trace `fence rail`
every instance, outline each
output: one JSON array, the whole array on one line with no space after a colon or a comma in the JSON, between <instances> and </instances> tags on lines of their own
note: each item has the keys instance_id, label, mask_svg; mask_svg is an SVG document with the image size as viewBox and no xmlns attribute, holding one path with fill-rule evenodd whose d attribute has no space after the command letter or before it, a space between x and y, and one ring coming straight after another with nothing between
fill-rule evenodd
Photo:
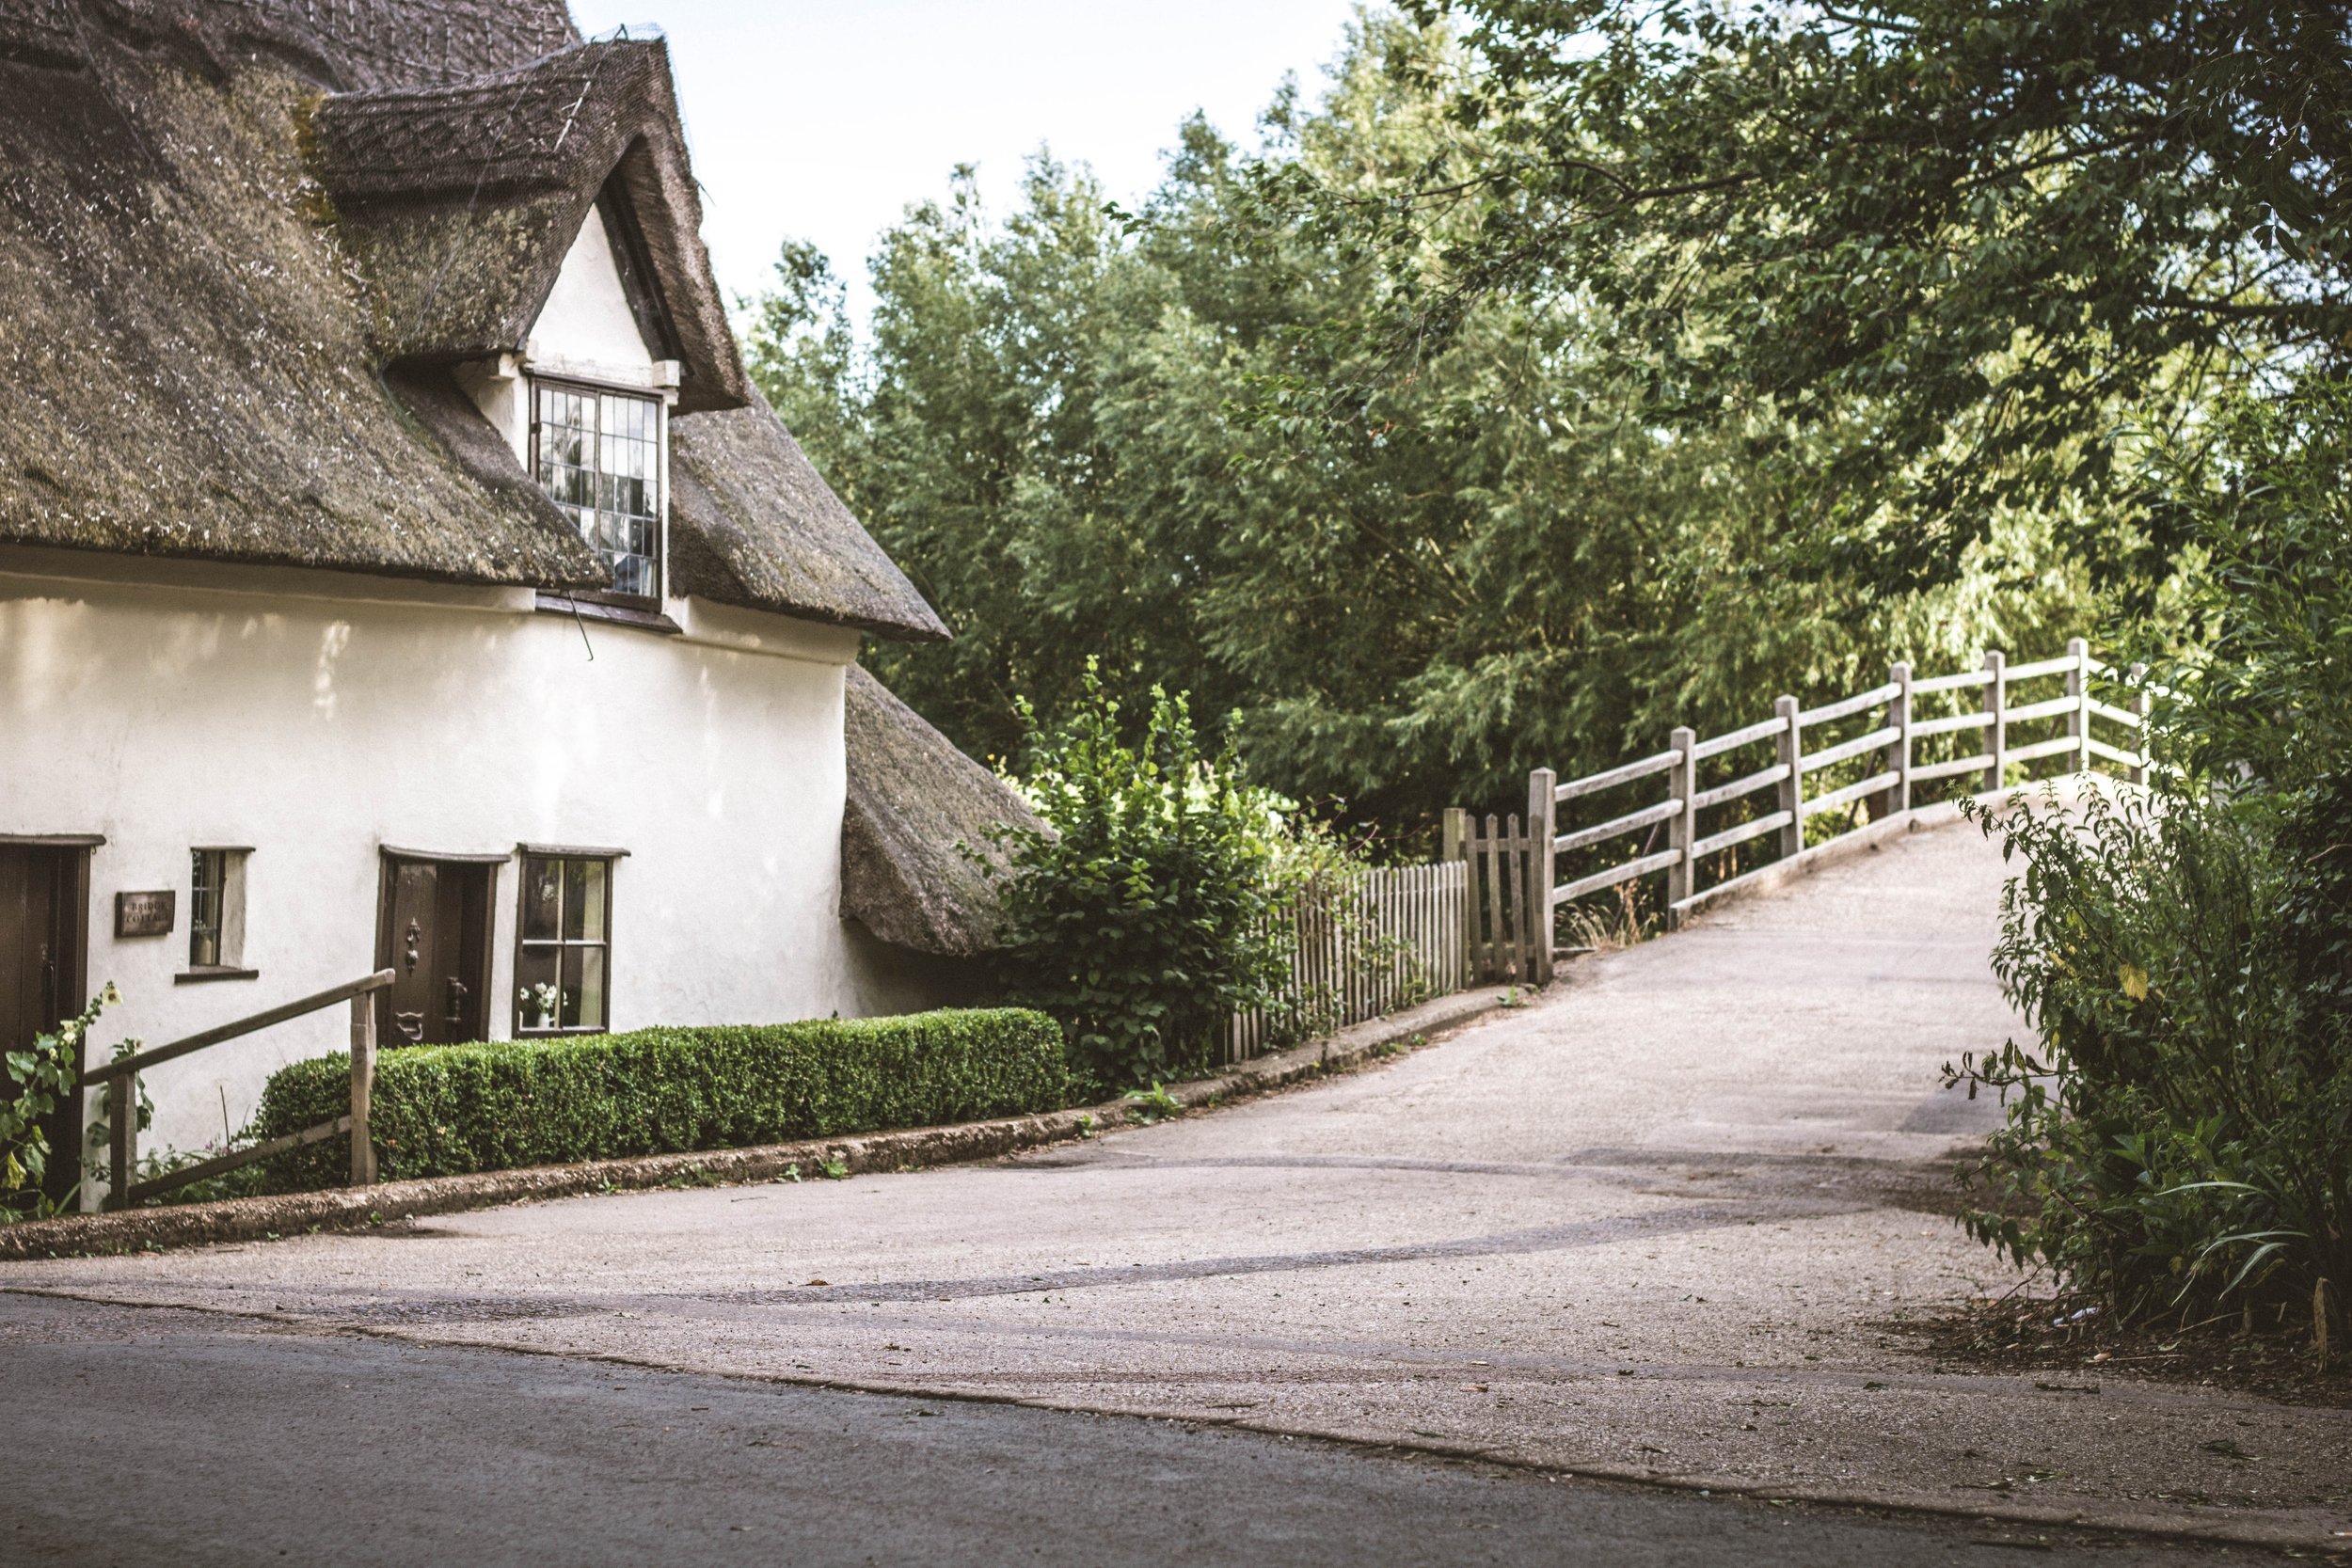
<instances>
[{"instance_id":1,"label":"fence rail","mask_svg":"<svg viewBox=\"0 0 2352 1568\"><path fill-rule=\"evenodd\" d=\"M84 1071L81 1086L107 1084L110 1140L108 1209L124 1210L151 1197L296 1148L345 1133L350 1135L350 1184L373 1184L377 1171L370 1133L370 1114L376 1043L374 993L392 985L396 974L389 968L327 990ZM144 1181L136 1181L137 1074L145 1069L346 1002L351 1006L350 1114L281 1137L173 1170Z\"/></svg>"},{"instance_id":2,"label":"fence rail","mask_svg":"<svg viewBox=\"0 0 2352 1568\"><path fill-rule=\"evenodd\" d=\"M1464 897L1471 978L1549 980L1551 972L1553 913L1564 905L1663 871L1670 921L1743 875L1733 851L1758 839L1773 839L1772 862L1792 858L1858 824L1857 812L1876 821L1911 811L1914 789L1943 780L1972 777L1988 792L2002 788L2012 771L2049 758L2069 758L2074 772L2108 763L2144 783L2147 694L2137 693L2128 708L2092 696L2092 680L2108 673L2077 638L2060 657L2010 665L2002 652L1988 653L1980 669L1916 678L1906 662L1894 664L1881 686L1804 709L1793 695L1776 698L1773 717L1708 738L1676 728L1666 750L1599 772L1558 783L1547 768L1531 774L1528 816L1455 832L1462 814L1450 814L1446 855L1471 874ZM1660 774L1662 798L1563 832L1559 808ZM1699 765L1770 742L1773 760L1702 788ZM1564 881L1559 860L1638 834L1622 857L1594 866L1590 856ZM1922 744L1947 735L1963 740L1965 755L1921 756ZM1976 706L1947 713L1922 713L1921 699L1945 695ZM2015 688L2054 681L2063 689L2020 702ZM2013 740L2011 728L2056 723L2059 734ZM2121 746L2093 734L2094 721L2127 731ZM1842 736L1818 732L1858 719L1864 727ZM1701 813L1728 813L1703 832Z\"/></svg>"}]
</instances>

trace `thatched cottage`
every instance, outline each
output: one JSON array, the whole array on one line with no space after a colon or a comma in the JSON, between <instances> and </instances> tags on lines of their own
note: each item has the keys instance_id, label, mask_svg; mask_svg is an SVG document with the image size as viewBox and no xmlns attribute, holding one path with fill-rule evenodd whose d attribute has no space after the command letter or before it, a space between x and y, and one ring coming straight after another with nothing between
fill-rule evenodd
<instances>
[{"instance_id":1,"label":"thatched cottage","mask_svg":"<svg viewBox=\"0 0 2352 1568\"><path fill-rule=\"evenodd\" d=\"M839 501L747 381L698 232L700 210L662 43L581 40L560 0L0 0L0 1043L15 1046L110 979L125 998L100 1036L157 1043L389 966L399 974L379 1021L387 1044L905 1010L950 997L991 930L984 883L954 847L1019 803L857 667L864 639L940 640L942 622ZM151 1147L196 1148L241 1122L277 1064L340 1047L342 1023L330 1012L158 1069Z\"/></svg>"}]
</instances>

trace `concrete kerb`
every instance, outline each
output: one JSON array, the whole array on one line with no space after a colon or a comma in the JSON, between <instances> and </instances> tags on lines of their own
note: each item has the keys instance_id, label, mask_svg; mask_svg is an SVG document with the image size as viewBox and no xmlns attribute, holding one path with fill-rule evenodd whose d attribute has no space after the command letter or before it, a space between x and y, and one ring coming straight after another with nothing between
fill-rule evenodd
<instances>
[{"instance_id":1,"label":"concrete kerb","mask_svg":"<svg viewBox=\"0 0 2352 1568\"><path fill-rule=\"evenodd\" d=\"M1126 1128L1131 1105L1122 1101L1032 1116L750 1148L658 1155L396 1181L369 1186L55 1218L0 1227L0 1260L144 1251L339 1229L525 1201L688 1183L754 1182L776 1180L794 1170L813 1180L832 1162L850 1174L909 1170L986 1159ZM1202 1079L1169 1085L1167 1093L1185 1108L1202 1107L1271 1091L1361 1065L1393 1047L1463 1024L1506 1005L1498 991L1479 990L1443 997Z\"/></svg>"}]
</instances>

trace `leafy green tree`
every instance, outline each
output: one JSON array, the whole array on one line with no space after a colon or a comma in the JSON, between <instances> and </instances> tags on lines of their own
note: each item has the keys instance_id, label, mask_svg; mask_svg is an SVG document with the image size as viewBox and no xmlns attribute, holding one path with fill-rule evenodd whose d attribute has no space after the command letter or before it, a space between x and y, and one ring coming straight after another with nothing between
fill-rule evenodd
<instances>
[{"instance_id":1,"label":"leafy green tree","mask_svg":"<svg viewBox=\"0 0 2352 1568\"><path fill-rule=\"evenodd\" d=\"M2010 516L2051 516L2061 546L2147 603L2164 578L2185 522L2141 462L2151 442L2196 433L2216 391L2339 364L2352 338L2352 230L2340 166L2352 131L2352 55L2344 8L2288 0L1911 0L1816 8L1601 0L1406 0L1415 19L1459 24L1474 68L1453 77L1393 51L1391 73L1440 94L1458 135L1435 144L1412 178L1373 189L1292 158L1268 159L1254 181L1263 225L1308 228L1382 267L1390 288L1368 331L1394 366L1422 362L1430 343L1467 332L1491 300L1574 301L1655 419L1697 431L1740 424L1790 486L1787 522L1810 541L1812 564L1900 587L1960 580Z\"/></svg>"},{"instance_id":2,"label":"leafy green tree","mask_svg":"<svg viewBox=\"0 0 2352 1568\"><path fill-rule=\"evenodd\" d=\"M2345 743L2352 710L2352 507L2342 483L2352 451L2352 386L2334 378L2308 382L2291 398L2240 403L2217 429L2225 481L2183 495L2206 567L2190 579L2191 614L2202 641L2157 667L2155 795L2026 813L2002 828L2024 873L2010 887L1995 966L2035 1036L1963 1067L1961 1075L2008 1096L2008 1124L1991 1144L1984 1175L1996 1200L1971 1220L1977 1233L2130 1319L2174 1318L2185 1324L2243 1311L2262 1328L2344 1323L2342 1282L2352 1275L2352 782Z\"/></svg>"},{"instance_id":3,"label":"leafy green tree","mask_svg":"<svg viewBox=\"0 0 2352 1568\"><path fill-rule=\"evenodd\" d=\"M1081 702L1061 724L1046 730L1025 703L1021 710L1030 741L1026 792L1046 828L1004 831L1010 864L1004 892L1006 962L1012 993L1061 1022L1074 1073L1097 1091L1150 1085L1208 1064L1219 1031L1235 1009L1266 1004L1281 956L1267 918L1274 860L1267 800L1243 784L1232 761L1202 752L1184 699L1155 690L1139 745L1122 740L1119 706L1090 671L1082 675Z\"/></svg>"},{"instance_id":4,"label":"leafy green tree","mask_svg":"<svg viewBox=\"0 0 2352 1568\"><path fill-rule=\"evenodd\" d=\"M1804 479L1758 454L1830 443L1756 412L1698 428L1659 419L1650 380L1615 356L1614 328L1586 299L1501 294L1477 303L1401 372L1377 334L1404 286L1340 234L1268 223L1256 165L1198 119L1181 127L1165 180L1131 214L1109 211L1090 176L1041 159L1012 214L993 221L962 177L945 202L915 205L870 262L878 302L870 341L843 361L837 303L793 251L753 334L754 364L820 466L952 625L951 645L878 653L882 678L971 752L1008 758L1022 745L1013 694L1028 694L1048 722L1079 703L1089 659L1135 724L1154 684L1189 692L1210 747L1232 746L1258 780L1334 817L1424 843L1442 806L1494 807L1520 796L1528 768L1594 768L1659 744L1676 722L1724 729L1756 718L1772 692L1869 684L1886 657L1970 661L1980 644L2041 645L2081 626L2088 590L2041 516L2005 514L1953 583L1890 595L1856 573L1792 571L1786 545L1806 502ZM1366 17L1314 106L1285 91L1266 114L1269 152L1318 189L1392 193L1473 137L1453 113L1472 62L1444 30ZM1424 259L1475 233L1475 207L1440 219Z\"/></svg>"}]
</instances>

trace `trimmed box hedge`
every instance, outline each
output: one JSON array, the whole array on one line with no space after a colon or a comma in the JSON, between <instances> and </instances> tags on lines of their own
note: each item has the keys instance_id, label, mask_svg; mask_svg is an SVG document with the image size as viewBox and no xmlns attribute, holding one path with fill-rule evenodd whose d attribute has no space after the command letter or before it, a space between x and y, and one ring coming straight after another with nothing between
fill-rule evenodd
<instances>
[{"instance_id":1,"label":"trimmed box hedge","mask_svg":"<svg viewBox=\"0 0 2352 1568\"><path fill-rule=\"evenodd\" d=\"M737 1148L1061 1109L1072 1091L1058 1024L1037 1011L993 1009L760 1026L661 1027L606 1036L388 1049L378 1056L370 1119L384 1180L653 1154ZM268 1080L252 1132L263 1140L333 1119L349 1110L349 1058L333 1055L288 1065ZM340 1186L347 1178L347 1142L336 1137L265 1162L264 1191L280 1192Z\"/></svg>"}]
</instances>

